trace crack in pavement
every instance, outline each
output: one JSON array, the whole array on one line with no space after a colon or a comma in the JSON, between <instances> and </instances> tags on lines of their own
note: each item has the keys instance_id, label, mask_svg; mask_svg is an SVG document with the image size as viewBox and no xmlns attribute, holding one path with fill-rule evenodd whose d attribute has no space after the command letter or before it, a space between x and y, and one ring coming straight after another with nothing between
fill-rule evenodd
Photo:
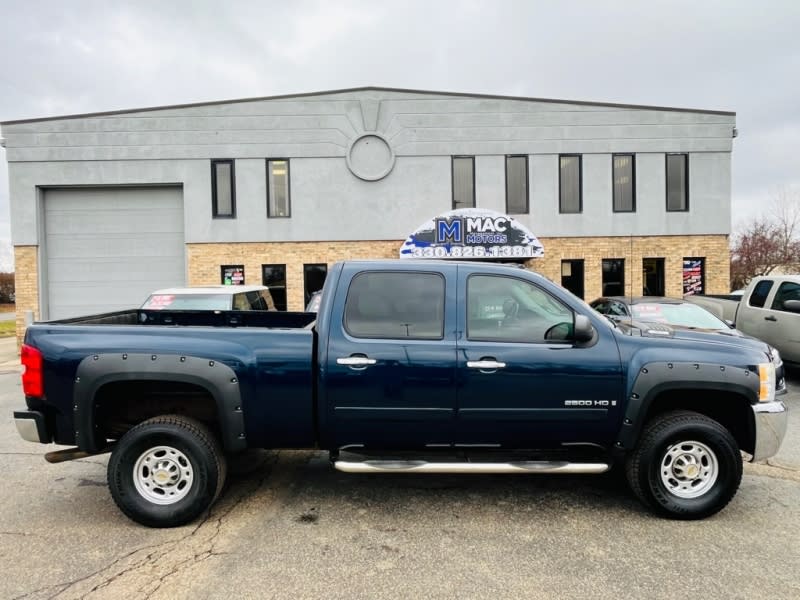
<instances>
[{"instance_id":1,"label":"crack in pavement","mask_svg":"<svg viewBox=\"0 0 800 600\"><path fill-rule=\"evenodd\" d=\"M234 494L206 513L200 522L188 532L178 537L155 544L143 546L126 553L93 572L70 581L49 585L18 596L14 600L37 597L73 599L89 597L95 595L108 596L110 587L121 580L135 579L125 583L126 592L131 589L130 584L137 585L136 579L146 578L145 582L138 584L137 597L149 598L158 592L166 580L193 565L203 562L212 557L228 554L217 550L218 539L230 515L244 502L255 495L260 488L270 479L280 459L280 452L269 458L258 467L267 470L256 480L239 487Z\"/></svg>"}]
</instances>

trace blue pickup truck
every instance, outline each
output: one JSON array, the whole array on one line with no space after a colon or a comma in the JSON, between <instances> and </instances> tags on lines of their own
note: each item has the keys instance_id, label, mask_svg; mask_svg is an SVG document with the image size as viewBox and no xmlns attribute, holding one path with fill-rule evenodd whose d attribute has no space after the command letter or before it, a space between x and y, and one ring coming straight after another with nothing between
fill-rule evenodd
<instances>
[{"instance_id":1,"label":"blue pickup truck","mask_svg":"<svg viewBox=\"0 0 800 600\"><path fill-rule=\"evenodd\" d=\"M506 266L463 262L401 261L338 262L329 272L318 313L150 311L139 309L29 326L21 352L26 409L13 413L24 440L74 446L46 454L51 463L109 451L108 482L114 501L128 517L147 526L166 527L188 523L210 507L224 486L227 457L250 448L316 448L329 451L334 468L350 473L601 473L619 463L637 497L662 516L684 519L704 518L722 509L736 493L742 476L742 450L754 461L776 454L787 426L786 406L776 396L775 367L763 343L691 331L674 331L664 326L620 328L563 289L536 273Z\"/></svg>"}]
</instances>

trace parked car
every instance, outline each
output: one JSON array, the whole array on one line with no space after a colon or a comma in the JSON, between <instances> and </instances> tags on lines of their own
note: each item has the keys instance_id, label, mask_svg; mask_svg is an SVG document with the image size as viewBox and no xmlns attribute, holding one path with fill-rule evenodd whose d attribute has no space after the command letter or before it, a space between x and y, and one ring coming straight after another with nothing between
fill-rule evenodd
<instances>
[{"instance_id":1,"label":"parked car","mask_svg":"<svg viewBox=\"0 0 800 600\"><path fill-rule=\"evenodd\" d=\"M234 313L137 310L29 325L21 352L26 409L13 413L19 434L28 441L76 446L47 454L52 463L111 451L107 472L111 496L125 515L146 526L167 527L185 524L206 512L224 488L226 456L250 448L319 448L328 451L335 469L351 473L597 474L623 463L633 493L660 515L680 519L701 519L722 510L738 491L743 469L742 449L756 462L776 454L786 431L788 409L776 396L774 364L763 348L744 338L694 331L663 335L644 329L634 332L617 327L566 290L531 271L481 263L385 260L336 263L326 281L318 314L257 311ZM142 312L161 320L141 322ZM226 316L234 317L237 325L225 326Z\"/></svg>"},{"instance_id":2,"label":"parked car","mask_svg":"<svg viewBox=\"0 0 800 600\"><path fill-rule=\"evenodd\" d=\"M246 286L218 285L220 286L167 288L153 292L142 305L141 309L156 310L198 310L223 311L276 310L272 297L267 287L254 285Z\"/></svg>"},{"instance_id":3,"label":"parked car","mask_svg":"<svg viewBox=\"0 0 800 600\"><path fill-rule=\"evenodd\" d=\"M320 290L312 293L308 302L305 309L306 312L311 312L315 313L318 312L320 306L322 295L322 291Z\"/></svg>"},{"instance_id":4,"label":"parked car","mask_svg":"<svg viewBox=\"0 0 800 600\"><path fill-rule=\"evenodd\" d=\"M779 350L784 360L791 365L800 366L800 275L755 277L749 284L740 298L734 295L721 296L709 295L697 295L685 296L685 300L713 311L724 319L732 321L738 330L766 342Z\"/></svg>"},{"instance_id":5,"label":"parked car","mask_svg":"<svg viewBox=\"0 0 800 600\"><path fill-rule=\"evenodd\" d=\"M625 327L639 329L653 329L653 324L667 324L672 330L714 333L736 339L741 343L750 343L768 353L776 369L776 391L780 394L786 393L785 371L780 352L765 342L744 334L699 305L680 299L647 296L635 297L614 296L599 298L591 302L590 306Z\"/></svg>"}]
</instances>

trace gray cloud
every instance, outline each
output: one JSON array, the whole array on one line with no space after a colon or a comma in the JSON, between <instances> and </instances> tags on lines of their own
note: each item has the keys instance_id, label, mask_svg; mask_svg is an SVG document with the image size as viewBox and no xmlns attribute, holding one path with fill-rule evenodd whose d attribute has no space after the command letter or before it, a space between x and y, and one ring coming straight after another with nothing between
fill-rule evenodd
<instances>
[{"instance_id":1,"label":"gray cloud","mask_svg":"<svg viewBox=\"0 0 800 600\"><path fill-rule=\"evenodd\" d=\"M733 208L735 224L752 215L776 185L800 185L797 152L800 135L800 72L800 3L790 1L762 3L698 2L572 2L556 5L518 0L378 2L341 0L280 2L140 2L128 4L89 1L5 3L0 4L0 52L5 66L0 73L0 120L370 85L735 110L740 134L734 146ZM8 239L8 196L5 169L0 167L0 245Z\"/></svg>"}]
</instances>

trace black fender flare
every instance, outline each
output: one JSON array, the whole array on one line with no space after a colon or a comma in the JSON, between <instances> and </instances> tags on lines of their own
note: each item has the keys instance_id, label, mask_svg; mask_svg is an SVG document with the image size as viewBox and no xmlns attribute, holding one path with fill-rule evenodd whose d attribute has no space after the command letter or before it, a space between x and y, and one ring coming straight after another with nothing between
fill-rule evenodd
<instances>
[{"instance_id":1,"label":"black fender flare","mask_svg":"<svg viewBox=\"0 0 800 600\"><path fill-rule=\"evenodd\" d=\"M246 440L239 381L233 369L221 362L205 358L175 354L109 353L91 355L82 360L77 369L73 389L73 413L76 445L83 451L96 452L102 449L103 442L97 434L95 418L95 398L99 389L108 383L124 381L149 380L191 383L208 391L214 399L224 449L230 453L246 449Z\"/></svg>"},{"instance_id":2,"label":"black fender flare","mask_svg":"<svg viewBox=\"0 0 800 600\"><path fill-rule=\"evenodd\" d=\"M625 451L633 449L638 440L645 423L645 419L656 397L666 391L687 390L703 390L736 394L745 398L752 404L758 403L760 383L758 372L744 367L731 367L714 363L650 362L640 368L627 399L627 405L622 425L615 445L616 449Z\"/></svg>"}]
</instances>

